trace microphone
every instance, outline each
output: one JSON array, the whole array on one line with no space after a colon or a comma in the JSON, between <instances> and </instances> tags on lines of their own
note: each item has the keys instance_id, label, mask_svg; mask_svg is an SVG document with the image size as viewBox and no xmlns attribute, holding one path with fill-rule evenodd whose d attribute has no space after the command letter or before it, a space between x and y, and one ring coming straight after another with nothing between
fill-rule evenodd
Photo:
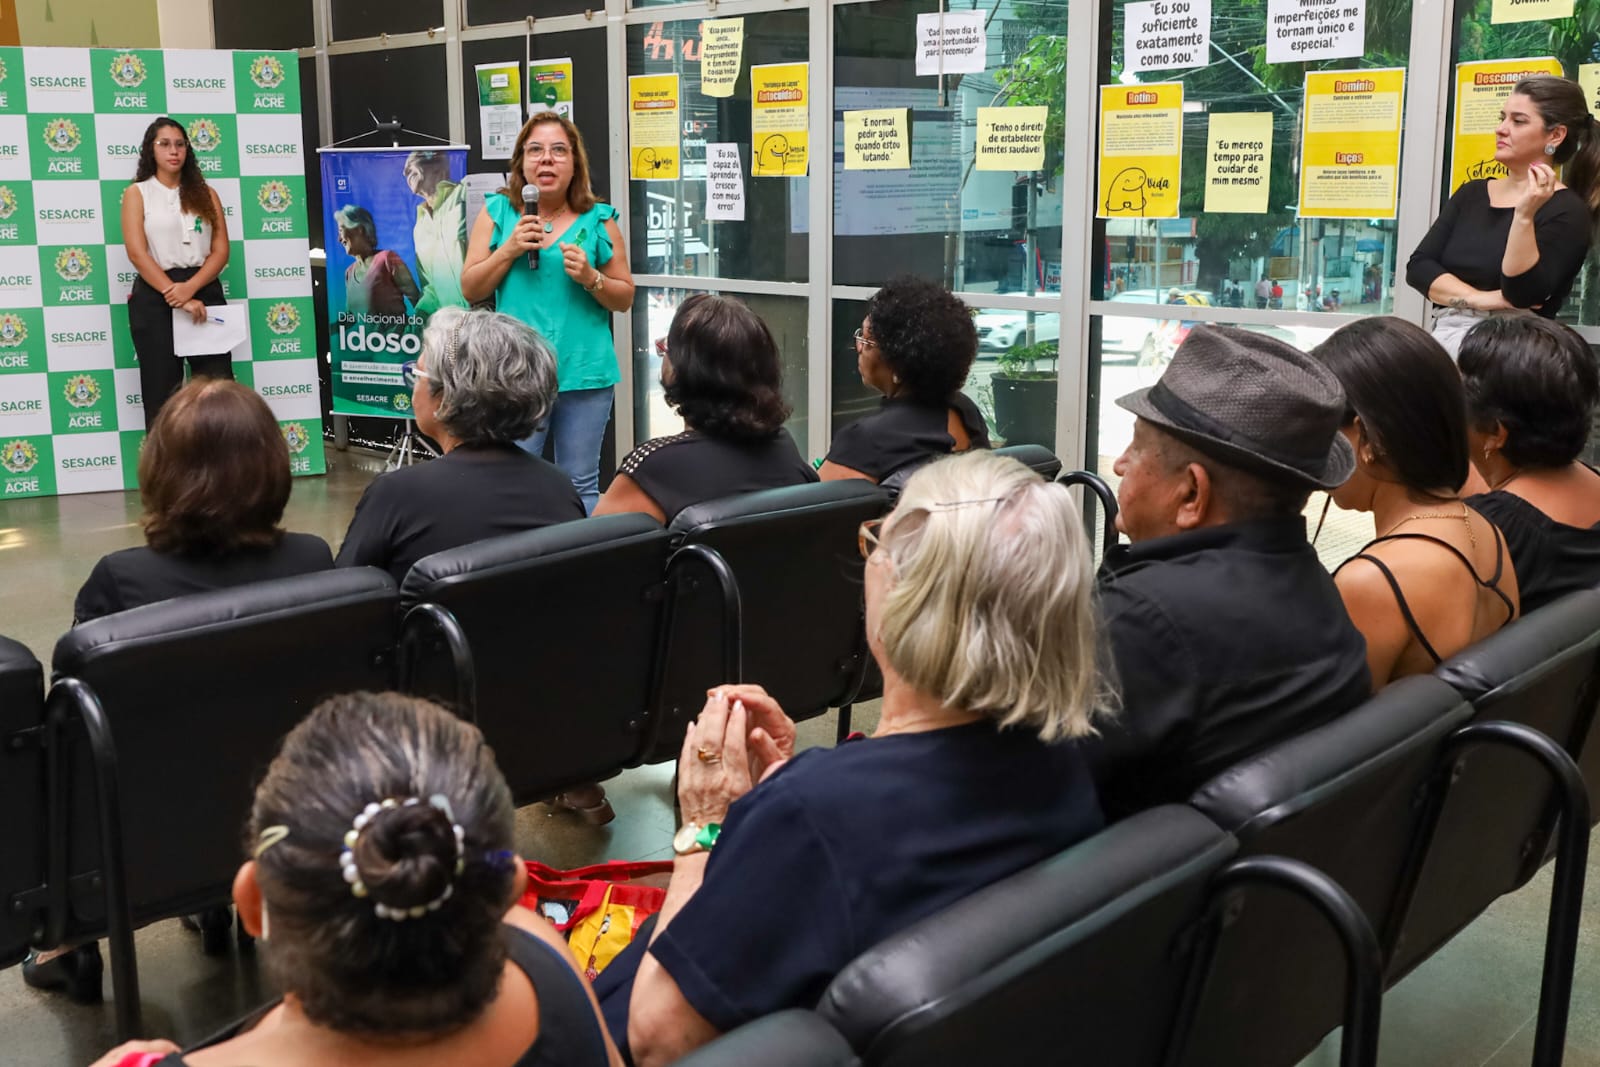
<instances>
[{"instance_id":1,"label":"microphone","mask_svg":"<svg viewBox=\"0 0 1600 1067\"><path fill-rule=\"evenodd\" d=\"M523 216L537 215L538 190L530 185L524 185L522 190L523 208ZM529 250L527 257L528 266L536 271L539 267L540 249L536 247Z\"/></svg>"}]
</instances>

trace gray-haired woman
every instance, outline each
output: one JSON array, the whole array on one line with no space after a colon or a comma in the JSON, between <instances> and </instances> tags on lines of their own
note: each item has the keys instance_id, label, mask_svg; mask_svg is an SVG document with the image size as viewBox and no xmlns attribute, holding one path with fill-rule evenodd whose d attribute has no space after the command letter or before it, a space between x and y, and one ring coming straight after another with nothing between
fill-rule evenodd
<instances>
[{"instance_id":1,"label":"gray-haired woman","mask_svg":"<svg viewBox=\"0 0 1600 1067\"><path fill-rule=\"evenodd\" d=\"M407 365L407 377L413 379L413 410L420 429L439 444L444 454L439 460L391 471L376 478L361 498L336 560L338 566L374 566L386 569L400 582L416 561L436 552L500 535L582 518L586 513L569 479L554 466L515 447L549 413L556 391L555 360L548 346L532 328L502 313L445 308L432 316L417 362Z\"/></svg>"}]
</instances>

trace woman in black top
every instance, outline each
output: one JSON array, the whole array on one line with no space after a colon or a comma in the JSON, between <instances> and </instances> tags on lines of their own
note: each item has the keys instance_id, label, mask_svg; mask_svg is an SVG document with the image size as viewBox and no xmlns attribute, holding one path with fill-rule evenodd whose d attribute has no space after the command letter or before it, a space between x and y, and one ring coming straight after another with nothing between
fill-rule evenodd
<instances>
[{"instance_id":1,"label":"woman in black top","mask_svg":"<svg viewBox=\"0 0 1600 1067\"><path fill-rule=\"evenodd\" d=\"M625 458L593 514L646 513L664 524L690 505L725 496L816 481L817 477L782 426L791 411L781 394L781 366L776 343L765 323L743 303L717 294L695 294L681 302L669 329L661 372L666 401L681 415L687 427L684 433L655 438L638 446Z\"/></svg>"},{"instance_id":2,"label":"woman in black top","mask_svg":"<svg viewBox=\"0 0 1600 1067\"><path fill-rule=\"evenodd\" d=\"M1365 638L1374 691L1399 677L1431 671L1440 661L1498 630L1518 614L1518 588L1499 529L1463 502L1458 489L1468 477L1465 408L1460 376L1440 346L1421 328L1392 316L1361 319L1336 331L1312 353L1340 380L1348 404L1343 432L1356 452L1356 470L1331 496L1340 507L1372 512L1378 536L1335 572L1334 580L1354 624Z\"/></svg>"},{"instance_id":3,"label":"woman in black top","mask_svg":"<svg viewBox=\"0 0 1600 1067\"><path fill-rule=\"evenodd\" d=\"M1528 314L1501 315L1472 329L1461 346L1460 369L1465 385L1471 458L1488 490L1468 498L1469 504L1504 530L1517 577L1524 614L1575 590L1600 585L1600 473L1579 461L1600 396L1600 371L1587 344L1568 327Z\"/></svg>"},{"instance_id":4,"label":"woman in black top","mask_svg":"<svg viewBox=\"0 0 1600 1067\"><path fill-rule=\"evenodd\" d=\"M976 356L978 341L970 310L949 291L930 281L903 275L891 280L874 295L855 338L861 381L884 396L878 411L844 427L836 436L819 473L822 479L863 478L879 484L907 473L936 456L990 446L984 419L970 399L960 392Z\"/></svg>"},{"instance_id":5,"label":"woman in black top","mask_svg":"<svg viewBox=\"0 0 1600 1067\"><path fill-rule=\"evenodd\" d=\"M1453 358L1459 350L1462 335L1486 315L1515 308L1530 308L1550 319L1560 310L1586 257L1594 214L1600 209L1600 131L1587 108L1585 94L1576 82L1548 74L1521 79L1503 106L1494 159L1505 169L1505 176L1467 182L1456 191L1413 254L1407 268L1407 282L1440 308L1433 333ZM1565 185L1557 178L1555 168L1566 164Z\"/></svg>"},{"instance_id":6,"label":"woman in black top","mask_svg":"<svg viewBox=\"0 0 1600 1067\"><path fill-rule=\"evenodd\" d=\"M283 993L281 1000L222 1039L184 1056L169 1042L135 1042L108 1053L95 1067L132 1067L163 1051L162 1067L229 1067L273 1062L326 1067L405 1062L500 1067L607 1067L621 1062L601 1025L598 1009L566 946L545 919L521 906L527 871L513 850L514 809L507 785L478 729L433 704L398 694L360 693L329 698L288 735L257 789L247 831L250 853L234 880L233 894L246 930L261 938L271 985Z\"/></svg>"}]
</instances>

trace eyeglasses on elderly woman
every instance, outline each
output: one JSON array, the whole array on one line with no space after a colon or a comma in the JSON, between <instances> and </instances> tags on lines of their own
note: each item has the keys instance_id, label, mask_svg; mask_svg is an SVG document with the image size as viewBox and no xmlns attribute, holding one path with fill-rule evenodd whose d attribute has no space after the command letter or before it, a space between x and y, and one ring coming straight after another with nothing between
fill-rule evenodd
<instances>
[{"instance_id":1,"label":"eyeglasses on elderly woman","mask_svg":"<svg viewBox=\"0 0 1600 1067\"><path fill-rule=\"evenodd\" d=\"M435 381L435 377L418 366L414 359L401 364L401 372L405 388L414 388L417 379L420 378Z\"/></svg>"}]
</instances>

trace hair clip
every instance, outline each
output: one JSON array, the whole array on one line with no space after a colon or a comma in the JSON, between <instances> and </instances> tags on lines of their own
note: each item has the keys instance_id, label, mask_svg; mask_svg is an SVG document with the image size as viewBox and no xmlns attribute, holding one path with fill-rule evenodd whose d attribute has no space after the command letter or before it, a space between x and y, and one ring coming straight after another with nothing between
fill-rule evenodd
<instances>
[{"instance_id":1,"label":"hair clip","mask_svg":"<svg viewBox=\"0 0 1600 1067\"><path fill-rule=\"evenodd\" d=\"M273 825L264 828L260 833L257 844L252 857L258 860L265 851L289 836L290 830L288 826L282 825Z\"/></svg>"},{"instance_id":2,"label":"hair clip","mask_svg":"<svg viewBox=\"0 0 1600 1067\"><path fill-rule=\"evenodd\" d=\"M440 793L428 797L427 803L444 814L450 820L455 840L456 862L452 875L452 884L447 884L442 892L432 900L407 908L374 903L374 912L378 917L396 921L419 918L438 910L453 895L453 880L464 871L464 829L455 819L449 799ZM403 806L413 806L423 802L418 797L392 798L370 803L353 819L352 827L344 836L345 848L338 857L343 879L349 885L353 896L364 899L368 896L368 888L361 879L353 853L362 832L383 811Z\"/></svg>"}]
</instances>

